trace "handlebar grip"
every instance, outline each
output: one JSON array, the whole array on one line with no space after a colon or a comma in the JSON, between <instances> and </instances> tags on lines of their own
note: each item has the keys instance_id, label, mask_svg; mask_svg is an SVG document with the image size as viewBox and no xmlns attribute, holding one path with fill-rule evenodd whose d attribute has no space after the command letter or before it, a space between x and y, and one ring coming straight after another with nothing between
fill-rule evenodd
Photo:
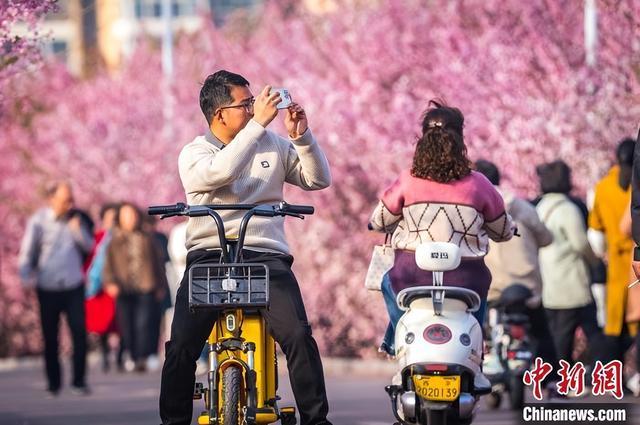
<instances>
[{"instance_id":1,"label":"handlebar grip","mask_svg":"<svg viewBox=\"0 0 640 425\"><path fill-rule=\"evenodd\" d=\"M148 207L148 215L156 215L175 214L180 213L184 211L186 206L182 202L174 205L156 206L152 206Z\"/></svg>"},{"instance_id":2,"label":"handlebar grip","mask_svg":"<svg viewBox=\"0 0 640 425\"><path fill-rule=\"evenodd\" d=\"M286 212L295 214L310 215L314 214L315 210L313 206L297 205L288 205L285 209Z\"/></svg>"}]
</instances>

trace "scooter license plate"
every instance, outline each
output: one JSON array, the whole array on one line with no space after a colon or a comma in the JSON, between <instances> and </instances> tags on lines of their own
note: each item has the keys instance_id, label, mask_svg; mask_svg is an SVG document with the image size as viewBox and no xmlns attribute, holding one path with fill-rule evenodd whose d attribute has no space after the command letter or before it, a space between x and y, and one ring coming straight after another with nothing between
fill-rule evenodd
<instances>
[{"instance_id":1,"label":"scooter license plate","mask_svg":"<svg viewBox=\"0 0 640 425\"><path fill-rule=\"evenodd\" d=\"M453 401L457 399L460 393L460 376L442 376L420 375L415 375L412 377L416 392L420 397L426 400L441 401Z\"/></svg>"}]
</instances>

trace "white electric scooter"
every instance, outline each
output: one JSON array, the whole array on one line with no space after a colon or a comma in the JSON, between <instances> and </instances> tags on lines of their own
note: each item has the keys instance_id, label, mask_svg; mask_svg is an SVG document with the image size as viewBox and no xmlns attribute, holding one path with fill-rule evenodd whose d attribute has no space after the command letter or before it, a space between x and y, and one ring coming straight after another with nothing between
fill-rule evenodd
<instances>
[{"instance_id":1,"label":"white electric scooter","mask_svg":"<svg viewBox=\"0 0 640 425\"><path fill-rule=\"evenodd\" d=\"M457 268L461 260L459 247L455 244L439 242L422 243L415 252L416 263L421 270L433 271L433 285L408 288L401 291L397 297L398 306L406 311L397 324L395 334L396 357L399 367L399 372L392 385L385 388L391 399L393 411L399 425L466 425L472 422L477 401L480 396L491 392L491 385L481 372L483 342L481 326L472 314L480 308L481 301L477 293L471 290L443 285L443 272Z\"/></svg>"}]
</instances>

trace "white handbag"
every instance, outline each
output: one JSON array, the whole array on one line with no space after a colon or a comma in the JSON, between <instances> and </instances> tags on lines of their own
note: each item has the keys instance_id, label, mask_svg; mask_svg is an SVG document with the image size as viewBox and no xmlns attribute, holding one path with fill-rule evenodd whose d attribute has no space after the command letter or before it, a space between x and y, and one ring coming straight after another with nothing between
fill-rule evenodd
<instances>
[{"instance_id":1,"label":"white handbag","mask_svg":"<svg viewBox=\"0 0 640 425\"><path fill-rule=\"evenodd\" d=\"M394 263L394 251L388 242L389 236L387 233L384 244L374 246L370 263L367 272L365 280L365 287L367 290L380 291L382 282L384 276L392 267Z\"/></svg>"}]
</instances>

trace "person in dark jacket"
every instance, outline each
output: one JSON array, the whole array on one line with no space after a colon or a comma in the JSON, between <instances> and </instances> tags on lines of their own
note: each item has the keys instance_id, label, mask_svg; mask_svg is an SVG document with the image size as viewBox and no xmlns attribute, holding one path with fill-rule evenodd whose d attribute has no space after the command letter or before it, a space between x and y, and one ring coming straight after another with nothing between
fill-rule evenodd
<instances>
[{"instance_id":1,"label":"person in dark jacket","mask_svg":"<svg viewBox=\"0 0 640 425\"><path fill-rule=\"evenodd\" d=\"M166 276L160 253L152 236L141 228L141 215L137 207L130 203L122 203L117 216L117 226L107 250L107 256L103 273L103 279L106 291L116 298L116 317L122 334L124 349L129 352L137 370L142 372L146 370L146 360L149 353L150 335L154 334L151 329L154 316L154 309L159 300L165 297L167 285Z\"/></svg>"}]
</instances>

